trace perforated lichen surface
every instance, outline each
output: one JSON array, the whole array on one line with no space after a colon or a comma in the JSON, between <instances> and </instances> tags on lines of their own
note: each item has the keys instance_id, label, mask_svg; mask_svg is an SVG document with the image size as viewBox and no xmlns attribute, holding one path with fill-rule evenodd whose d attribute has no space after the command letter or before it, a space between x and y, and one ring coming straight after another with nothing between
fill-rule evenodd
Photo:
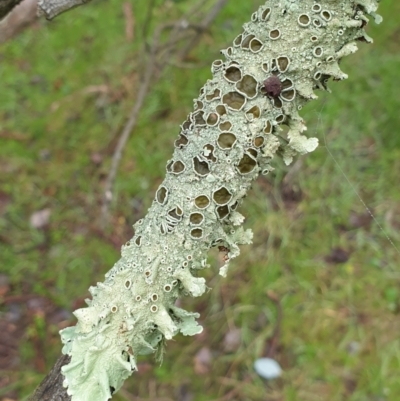
<instances>
[{"instance_id":1,"label":"perforated lichen surface","mask_svg":"<svg viewBox=\"0 0 400 401\"><path fill-rule=\"evenodd\" d=\"M204 279L196 276L197 271L207 267L206 261L208 249L217 246L226 253L226 262L219 273L225 275L230 260L239 254L239 245L251 243L252 233L240 227L244 219L237 209L255 178L272 170L271 163L273 157L281 157L289 164L295 155L309 152L317 148L317 139L303 136L306 127L298 112L306 102L315 98L314 89L327 90L328 79L341 80L347 77L339 68L339 59L358 50L355 41L371 41L362 29L368 21L366 15L372 15L378 23L377 2L372 0L332 0L319 3L312 0L271 0L254 13L241 34L234 39L232 46L222 52L225 58L212 63L213 78L204 85L194 103L194 110L182 125L173 156L167 163L165 179L156 192L154 202L145 218L135 223L135 237L122 247L122 257L106 275L105 281L90 289L92 300L87 300L88 307L74 311L79 323L62 331L63 353L72 356L71 363L62 369L72 401L108 400L136 368L136 356L162 350L164 340L171 339L175 334L194 335L203 329L196 322L197 315L174 306L176 299L182 295L201 296L207 288ZM282 135L282 126L287 126L287 135Z\"/></svg>"}]
</instances>

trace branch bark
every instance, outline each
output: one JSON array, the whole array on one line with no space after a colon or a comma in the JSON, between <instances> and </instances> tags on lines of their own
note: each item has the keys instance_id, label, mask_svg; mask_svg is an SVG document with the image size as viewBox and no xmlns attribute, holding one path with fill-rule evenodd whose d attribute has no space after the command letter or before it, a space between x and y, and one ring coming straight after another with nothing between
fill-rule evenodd
<instances>
[{"instance_id":1,"label":"branch bark","mask_svg":"<svg viewBox=\"0 0 400 401\"><path fill-rule=\"evenodd\" d=\"M10 39L15 36L19 33L25 28L33 23L37 20L37 0L23 0L19 6L14 8L0 23L0 44Z\"/></svg>"},{"instance_id":2,"label":"branch bark","mask_svg":"<svg viewBox=\"0 0 400 401\"><path fill-rule=\"evenodd\" d=\"M45 15L46 19L50 20L63 13L71 9L85 4L91 0L38 0L38 15Z\"/></svg>"},{"instance_id":3,"label":"branch bark","mask_svg":"<svg viewBox=\"0 0 400 401\"><path fill-rule=\"evenodd\" d=\"M13 8L19 4L22 0L1 0L0 3L0 20L1 20L11 12Z\"/></svg>"},{"instance_id":4,"label":"branch bark","mask_svg":"<svg viewBox=\"0 0 400 401\"><path fill-rule=\"evenodd\" d=\"M207 266L207 252L216 245L224 255L225 264L220 270L221 275L226 276L229 261L239 255L239 245L251 243L252 232L241 227L244 217L236 211L257 176L271 171L274 158L281 157L288 165L296 155L313 151L318 143L317 139L304 137L305 124L298 112L309 101L316 98L314 89L327 90L328 79L341 80L348 77L339 68L340 59L357 51L356 40L370 41L363 29L370 15L379 20L375 13L379 2L372 0L332 0L324 2L324 8L313 0L298 2L286 0L270 0L252 15L251 22L244 25L244 31L235 38L231 47L222 51L225 60L216 60L212 65L213 78L207 81L194 103L196 108L182 125L172 159L168 161L165 179L156 192L153 204L145 217L135 223L135 236L122 247L121 258L105 276L105 281L89 289L93 299L86 300L88 307L76 310L77 325L62 330L63 354L70 356L72 361L59 360L59 368L54 370L54 380L48 379L50 383L59 383L60 365L72 401L107 401L136 368L137 355L155 352L161 359L165 341L180 332L184 335L194 335L202 331L195 319L200 315L175 307L175 300L185 295L196 297L206 292L205 280L196 273ZM286 138L282 136L282 124L289 128Z\"/></svg>"},{"instance_id":5,"label":"branch bark","mask_svg":"<svg viewBox=\"0 0 400 401\"><path fill-rule=\"evenodd\" d=\"M35 391L28 401L70 401L71 397L67 393L66 389L63 385L64 377L61 372L61 368L69 363L71 358L66 355L62 355L58 359L50 372L40 384Z\"/></svg>"}]
</instances>

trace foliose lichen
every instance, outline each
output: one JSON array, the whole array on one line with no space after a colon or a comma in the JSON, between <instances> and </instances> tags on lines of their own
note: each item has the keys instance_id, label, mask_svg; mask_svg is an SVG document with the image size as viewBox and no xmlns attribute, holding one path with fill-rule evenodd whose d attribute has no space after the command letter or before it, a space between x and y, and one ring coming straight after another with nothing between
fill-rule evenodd
<instances>
[{"instance_id":1,"label":"foliose lichen","mask_svg":"<svg viewBox=\"0 0 400 401\"><path fill-rule=\"evenodd\" d=\"M172 159L167 162L165 179L156 192L154 202L145 218L135 224L135 236L122 247L121 258L106 275L105 281L89 289L93 299L86 300L88 307L74 311L78 324L61 331L63 353L71 356L71 362L62 369L72 401L105 401L122 386L124 380L136 369L137 356L154 352L162 353L163 343L178 333L193 335L202 331L196 320L200 315L175 307L176 298L186 295L198 297L207 290L205 279L197 276L198 271L207 267L207 251L217 245L225 254L225 263L219 274L226 275L229 262L239 254L239 244L251 244L252 232L241 227L244 219L237 209L255 178L272 170L271 161L276 154L289 164L295 155L311 152L317 147L318 141L303 134L307 127L298 112L310 100L315 98L314 89L327 90L328 79L341 80L347 77L339 68L340 59L357 50L356 41L372 42L363 29L371 14L378 23L380 18L375 13L378 1L371 0L269 0L255 12L231 46L222 51L225 60L215 60L212 65L213 78L202 87L198 98L194 100L194 110L181 126ZM285 138L282 134L283 125L288 131Z\"/></svg>"}]
</instances>

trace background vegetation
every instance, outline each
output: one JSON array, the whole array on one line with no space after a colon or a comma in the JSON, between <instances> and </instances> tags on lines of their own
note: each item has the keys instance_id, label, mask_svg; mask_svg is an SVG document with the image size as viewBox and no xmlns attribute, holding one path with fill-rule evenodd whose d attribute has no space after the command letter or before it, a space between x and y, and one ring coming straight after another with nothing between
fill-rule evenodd
<instances>
[{"instance_id":1,"label":"background vegetation","mask_svg":"<svg viewBox=\"0 0 400 401\"><path fill-rule=\"evenodd\" d=\"M329 84L334 94L317 93L321 99L309 105L303 114L311 135L319 137L321 145L313 154L300 158L289 169L277 161L275 173L257 180L241 211L247 217L245 226L255 231L254 245L243 247L226 280L217 275L218 254L210 255L213 268L205 273L212 291L199 299L180 299L189 309L199 311L205 332L194 338L178 337L168 344L166 358L160 368L149 356L141 360L138 373L131 378L114 400L191 401L229 400L274 401L397 401L400 393L400 263L400 134L400 100L398 88L400 65L400 2L385 0L380 8L385 23L377 27L371 22L367 32L376 40L373 46L360 45L360 52L344 61L342 68L351 77L345 82ZM179 126L189 112L200 87L211 75L209 67L261 2L256 0L230 1L189 57L190 69L168 65L148 96L138 125L126 146L116 182L110 222L105 229L100 226L102 191L116 142L134 101L143 54L142 31L149 3L131 0L135 25L133 41L127 40L122 0L99 1L65 14L53 22L41 21L0 48L0 400L24 400L54 363L60 351L59 329L75 323L70 311L81 306L91 284L103 280L104 273L119 259L119 248L132 234L132 224L145 214L164 175L165 161L170 157ZM193 2L156 0L152 27L180 16ZM254 359L268 354L280 363L284 371L282 379L264 382L253 370ZM374 214L373 221L358 197L357 192Z\"/></svg>"}]
</instances>

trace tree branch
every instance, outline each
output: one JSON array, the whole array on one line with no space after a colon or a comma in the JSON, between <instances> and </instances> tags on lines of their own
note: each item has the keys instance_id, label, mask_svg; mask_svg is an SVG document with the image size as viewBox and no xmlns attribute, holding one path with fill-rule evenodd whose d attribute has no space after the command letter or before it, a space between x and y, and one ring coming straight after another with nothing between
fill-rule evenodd
<instances>
[{"instance_id":1,"label":"tree branch","mask_svg":"<svg viewBox=\"0 0 400 401\"><path fill-rule=\"evenodd\" d=\"M66 355L62 355L58 359L50 372L40 384L37 388L32 396L27 401L70 401L71 397L67 393L67 389L63 385L64 377L61 372L62 366L66 365L70 362L71 358Z\"/></svg>"},{"instance_id":2,"label":"tree branch","mask_svg":"<svg viewBox=\"0 0 400 401\"><path fill-rule=\"evenodd\" d=\"M19 4L22 0L0 0L0 20L1 20L11 12L13 8Z\"/></svg>"},{"instance_id":3,"label":"tree branch","mask_svg":"<svg viewBox=\"0 0 400 401\"><path fill-rule=\"evenodd\" d=\"M10 39L19 33L25 28L30 25L37 20L37 0L23 0L20 5L12 10L0 23L0 44Z\"/></svg>"},{"instance_id":4,"label":"tree branch","mask_svg":"<svg viewBox=\"0 0 400 401\"><path fill-rule=\"evenodd\" d=\"M38 0L38 14L46 17L46 19L50 20L54 18L60 14L65 12L71 9L86 4L91 0Z\"/></svg>"},{"instance_id":5,"label":"tree branch","mask_svg":"<svg viewBox=\"0 0 400 401\"><path fill-rule=\"evenodd\" d=\"M230 260L240 255L239 245L251 243L252 232L241 227L244 218L237 210L258 174L266 174L272 170L274 158L281 158L289 165L295 156L313 151L318 143L316 138L307 138L303 134L307 127L298 113L305 104L316 97L314 89L327 90L328 79L341 80L347 78L338 65L341 59L357 50L356 40L370 41L363 29L370 15L379 20L375 13L378 3L374 0L332 0L324 2L324 8L313 0L298 2L282 0L268 0L252 17L230 47L222 51L225 60L215 60L212 65L213 77L201 89L193 111L182 125L173 156L167 163L165 179L156 192L154 201L146 216L135 224L135 236L122 247L121 258L105 276L105 281L89 289L93 299L86 299L88 307L76 310L77 325L62 330L63 354L70 356L72 360L61 368L72 401L106 401L137 368L136 362L138 355L156 352L158 359L162 358L164 343L178 333L193 335L203 331L196 321L198 314L178 308L175 303L178 298L189 295L195 297L202 295L207 289L204 278L198 276L198 271L207 267L207 252L217 245L224 256L225 265L219 271L225 277ZM282 136L282 125L289 128L286 137Z\"/></svg>"}]
</instances>

